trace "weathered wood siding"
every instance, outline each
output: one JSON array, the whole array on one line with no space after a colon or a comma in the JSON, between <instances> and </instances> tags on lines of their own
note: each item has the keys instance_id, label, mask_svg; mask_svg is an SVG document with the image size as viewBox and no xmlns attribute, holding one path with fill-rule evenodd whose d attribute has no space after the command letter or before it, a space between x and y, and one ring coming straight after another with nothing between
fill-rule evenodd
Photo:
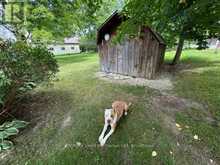
<instances>
[{"instance_id":1,"label":"weathered wood siding","mask_svg":"<svg viewBox=\"0 0 220 165\"><path fill-rule=\"evenodd\" d=\"M102 43L98 45L100 58L100 67L101 71L105 72L116 73L137 77L147 78L151 79L155 78L156 74L159 70L159 69L163 62L164 56L165 46L160 44L152 33L149 32L144 34L143 38L135 38L126 40L121 44L114 45L109 42L102 41Z\"/></svg>"}]
</instances>

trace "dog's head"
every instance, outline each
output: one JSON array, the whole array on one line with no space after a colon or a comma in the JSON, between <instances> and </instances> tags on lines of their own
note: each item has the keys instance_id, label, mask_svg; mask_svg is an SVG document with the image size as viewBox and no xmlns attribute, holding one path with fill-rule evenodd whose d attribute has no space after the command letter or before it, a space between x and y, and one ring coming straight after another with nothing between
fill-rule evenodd
<instances>
[{"instance_id":1,"label":"dog's head","mask_svg":"<svg viewBox=\"0 0 220 165\"><path fill-rule=\"evenodd\" d=\"M112 123L114 117L113 114L113 110L111 109L105 109L105 122L109 124Z\"/></svg>"}]
</instances>

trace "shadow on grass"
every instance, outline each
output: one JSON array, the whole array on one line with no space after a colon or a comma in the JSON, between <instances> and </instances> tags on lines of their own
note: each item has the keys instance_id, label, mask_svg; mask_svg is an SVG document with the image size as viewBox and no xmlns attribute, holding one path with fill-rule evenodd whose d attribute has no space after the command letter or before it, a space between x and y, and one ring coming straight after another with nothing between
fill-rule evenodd
<instances>
[{"instance_id":1,"label":"shadow on grass","mask_svg":"<svg viewBox=\"0 0 220 165\"><path fill-rule=\"evenodd\" d=\"M182 69L194 69L200 67L207 67L212 66L212 67L220 65L220 53L216 53L215 50L210 49L204 50L193 50L188 49L190 50L185 50L183 51L181 56L181 60L178 65L177 64L174 68L176 67L181 70ZM166 53L164 65L171 64L172 61L175 55L175 51L167 51ZM181 66L182 67L177 67L179 66Z\"/></svg>"},{"instance_id":2,"label":"shadow on grass","mask_svg":"<svg viewBox=\"0 0 220 165\"><path fill-rule=\"evenodd\" d=\"M175 65L171 65L169 61L168 63L167 60L162 67L162 70L161 68L162 73L164 72L175 73L180 72L186 70L191 70L201 68L206 68L206 69L210 68L210 69L214 67L220 67L220 60L218 61L208 61L204 59L197 58L193 58L193 61L192 59L188 59L182 60L179 64Z\"/></svg>"},{"instance_id":3,"label":"shadow on grass","mask_svg":"<svg viewBox=\"0 0 220 165\"><path fill-rule=\"evenodd\" d=\"M66 110L67 112L72 104L69 103L73 101L71 95L72 95L69 91L61 90L52 90L50 91L45 91L33 92L26 95L17 102L15 106L16 107L12 114L16 119L24 120L27 121L31 121L31 127L35 125L39 122L44 121L48 115L60 114L61 116Z\"/></svg>"}]
</instances>

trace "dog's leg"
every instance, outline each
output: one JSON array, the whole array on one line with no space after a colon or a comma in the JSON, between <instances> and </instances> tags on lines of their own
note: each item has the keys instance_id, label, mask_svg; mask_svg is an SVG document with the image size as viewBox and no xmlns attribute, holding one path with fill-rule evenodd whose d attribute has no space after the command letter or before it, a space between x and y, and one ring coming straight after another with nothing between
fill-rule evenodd
<instances>
[{"instance_id":1,"label":"dog's leg","mask_svg":"<svg viewBox=\"0 0 220 165\"><path fill-rule=\"evenodd\" d=\"M107 135L101 140L100 145L103 146L104 146L104 145L109 137L112 135L115 129L113 128L111 128L111 129Z\"/></svg>"},{"instance_id":2,"label":"dog's leg","mask_svg":"<svg viewBox=\"0 0 220 165\"><path fill-rule=\"evenodd\" d=\"M124 112L125 116L128 114L129 107L133 104L131 103L129 103L125 108L125 114Z\"/></svg>"},{"instance_id":3,"label":"dog's leg","mask_svg":"<svg viewBox=\"0 0 220 165\"><path fill-rule=\"evenodd\" d=\"M104 127L100 136L99 135L99 139L98 139L101 144L102 139L103 140L105 132L106 132L108 125L105 123Z\"/></svg>"},{"instance_id":4,"label":"dog's leg","mask_svg":"<svg viewBox=\"0 0 220 165\"><path fill-rule=\"evenodd\" d=\"M116 127L117 117L117 112L116 115L114 117L113 124L111 125L111 129L107 135L101 140L100 145L103 146L104 146L104 145L109 137L112 135Z\"/></svg>"}]
</instances>

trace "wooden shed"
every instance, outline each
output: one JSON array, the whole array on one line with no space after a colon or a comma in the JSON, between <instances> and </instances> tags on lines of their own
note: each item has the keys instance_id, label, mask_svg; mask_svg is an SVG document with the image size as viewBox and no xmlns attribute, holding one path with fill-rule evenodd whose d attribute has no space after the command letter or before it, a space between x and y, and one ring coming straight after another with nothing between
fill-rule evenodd
<instances>
[{"instance_id":1,"label":"wooden shed","mask_svg":"<svg viewBox=\"0 0 220 165\"><path fill-rule=\"evenodd\" d=\"M156 74L159 70L163 62L166 45L163 39L159 34L148 27L141 27L141 37L131 38L125 39L122 43L118 44L112 44L111 41L112 37L116 35L117 29L120 25L125 19L125 17L121 15L117 12L115 12L104 22L98 30L97 35L97 42L100 60L100 68L102 72L114 73L136 77L146 78L151 79L155 78Z\"/></svg>"}]
</instances>

